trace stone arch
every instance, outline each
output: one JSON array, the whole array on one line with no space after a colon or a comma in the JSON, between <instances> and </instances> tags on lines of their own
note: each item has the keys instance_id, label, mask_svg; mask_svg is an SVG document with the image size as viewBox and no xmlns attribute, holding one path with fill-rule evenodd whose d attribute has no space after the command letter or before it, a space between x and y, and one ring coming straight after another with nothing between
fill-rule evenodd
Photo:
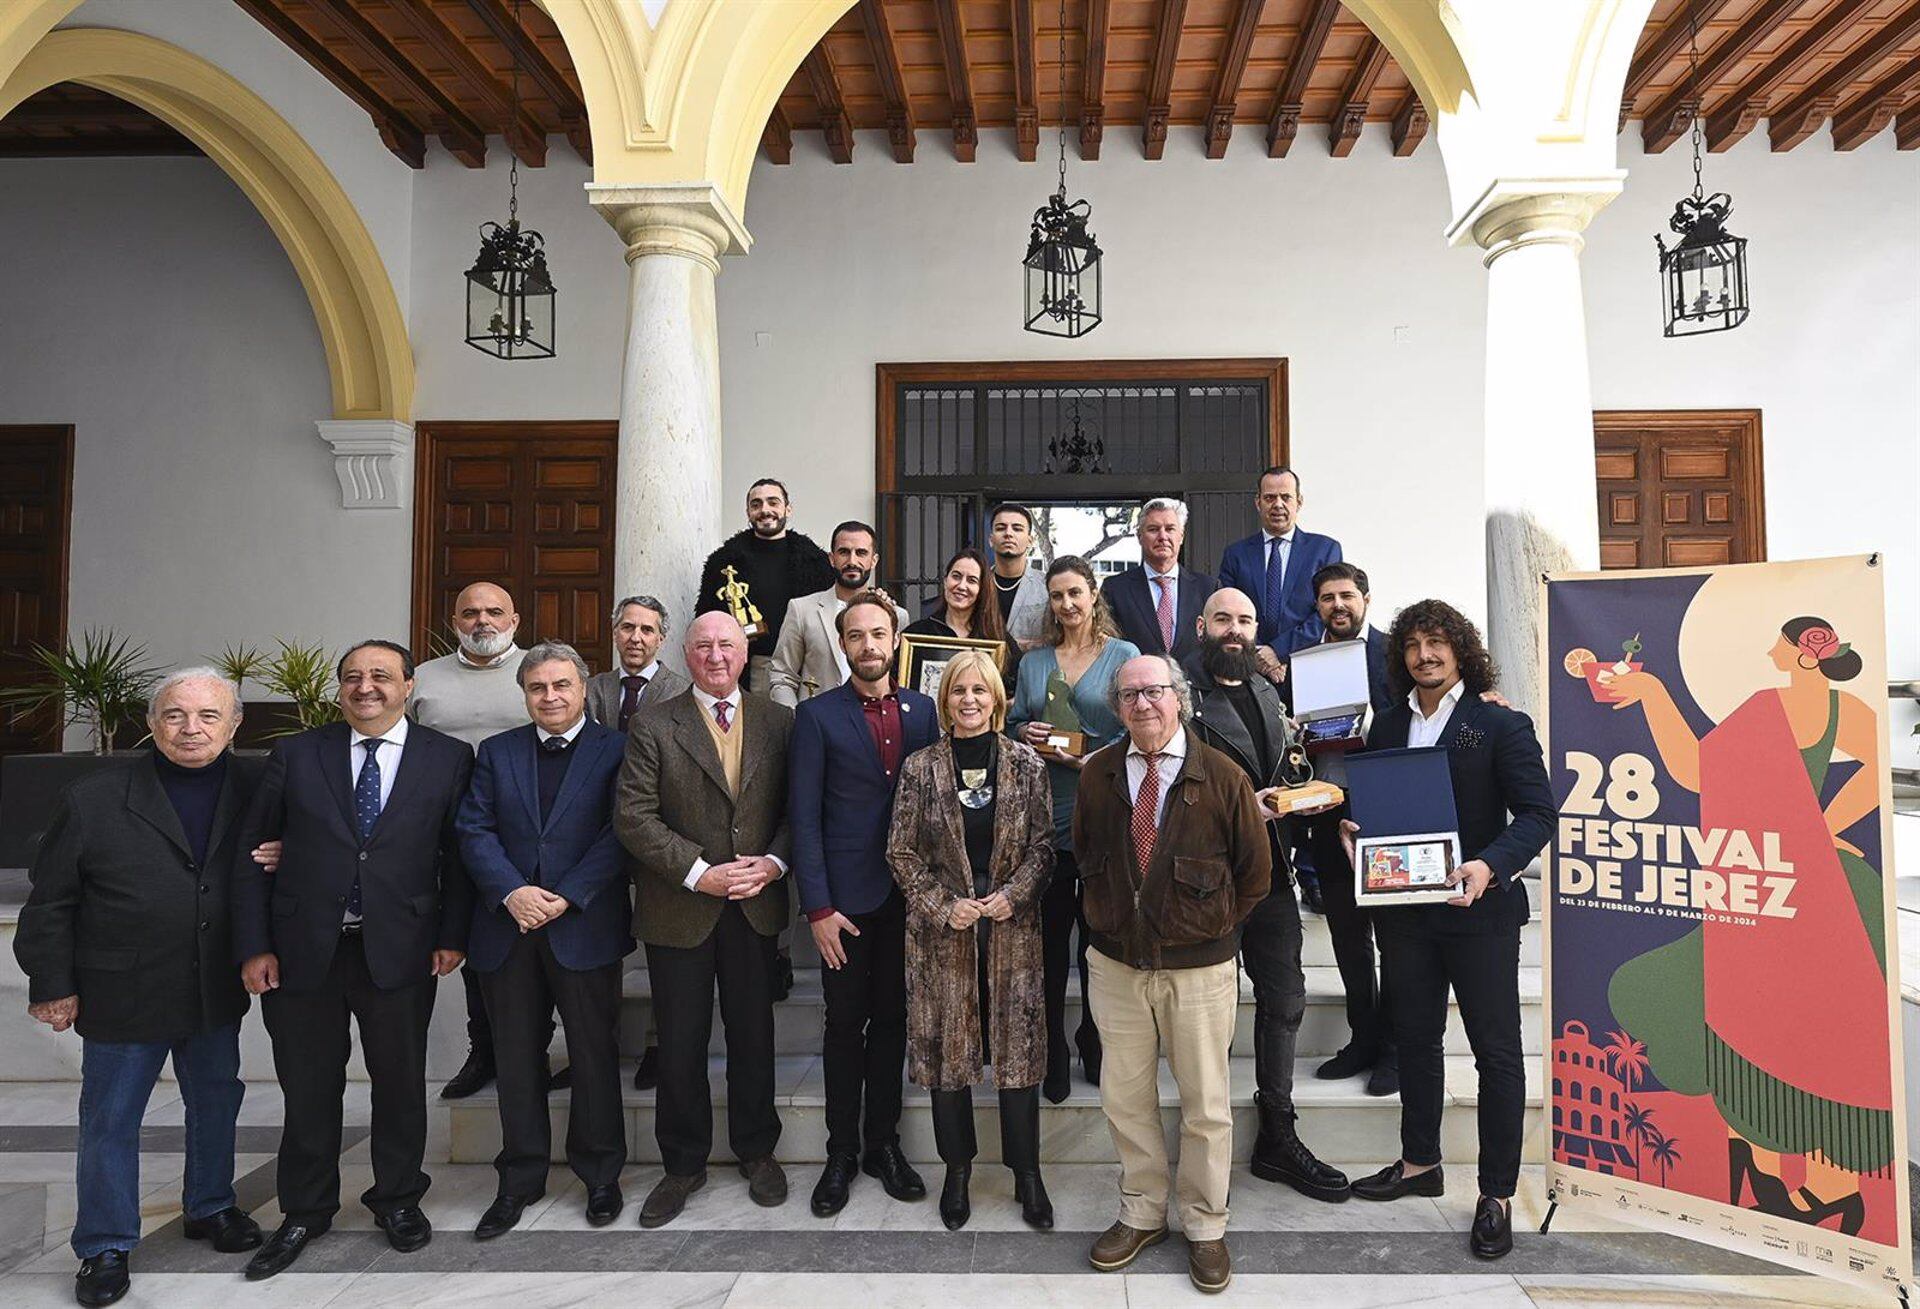
<instances>
[{"instance_id":1,"label":"stone arch","mask_svg":"<svg viewBox=\"0 0 1920 1309\"><path fill-rule=\"evenodd\" d=\"M289 257L313 307L328 362L335 419L409 419L414 389L414 366L405 321L386 268L357 210L332 174L298 132L257 95L221 69L169 43L137 33L105 28L73 28L46 32L9 67L0 63L0 116L42 88L67 80L99 88L155 114L188 137L231 177L267 221ZM0 57L13 57L15 43L32 29L0 30ZM50 23L74 6L66 0L49 0L40 6L40 17Z\"/></svg>"}]
</instances>

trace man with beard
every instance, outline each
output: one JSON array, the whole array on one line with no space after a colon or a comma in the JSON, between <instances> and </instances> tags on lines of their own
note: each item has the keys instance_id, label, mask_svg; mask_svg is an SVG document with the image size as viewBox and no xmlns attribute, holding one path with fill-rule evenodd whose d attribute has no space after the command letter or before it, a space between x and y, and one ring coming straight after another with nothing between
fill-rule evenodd
<instances>
[{"instance_id":1,"label":"man with beard","mask_svg":"<svg viewBox=\"0 0 1920 1309\"><path fill-rule=\"evenodd\" d=\"M1300 908L1288 883L1284 831L1291 819L1267 823L1274 875L1271 889L1246 918L1241 937L1241 957L1253 984L1255 999L1254 1037L1258 1130L1250 1170L1264 1180L1287 1183L1309 1197L1331 1202L1345 1201L1349 1193L1347 1176L1319 1160L1298 1137L1292 1095L1294 1052L1305 1005ZM1195 627L1199 645L1184 665L1192 690L1194 708L1191 726L1202 740L1234 762L1257 791L1301 781L1286 761L1294 735L1279 694L1259 670L1255 652L1258 621L1253 601L1237 589L1223 588L1208 597Z\"/></svg>"},{"instance_id":2,"label":"man with beard","mask_svg":"<svg viewBox=\"0 0 1920 1309\"><path fill-rule=\"evenodd\" d=\"M901 1150L898 1133L907 1042L906 907L885 855L896 785L904 758L939 738L937 707L928 696L895 686L891 674L899 628L897 609L886 596L868 590L849 597L834 619L849 679L800 705L795 713L788 774L793 870L801 905L822 960L827 1163L810 1201L814 1215L829 1218L845 1206L853 1179L862 1171L879 1179L890 1197L909 1202L925 1197L925 1186Z\"/></svg>"},{"instance_id":3,"label":"man with beard","mask_svg":"<svg viewBox=\"0 0 1920 1309\"><path fill-rule=\"evenodd\" d=\"M463 589L456 598L450 624L459 644L456 652L421 663L416 669L409 715L413 721L463 741L474 752L489 737L530 722L517 674L525 652L513 643L519 620L512 598L505 589L491 582L476 582ZM475 971L464 968L469 1050L463 1065L441 1090L442 1099L465 1099L494 1080L496 1069L492 1031Z\"/></svg>"},{"instance_id":4,"label":"man with beard","mask_svg":"<svg viewBox=\"0 0 1920 1309\"><path fill-rule=\"evenodd\" d=\"M1368 1094L1381 1097L1398 1091L1398 1068L1383 980L1377 982L1371 916L1356 907L1351 869L1339 841L1340 821L1350 815L1344 803L1334 809L1304 818L1303 843L1316 869L1324 871L1319 880L1321 901L1345 995L1350 1038L1344 1047L1315 1070L1317 1079L1340 1080L1366 1073ZM1367 674L1370 709L1376 715L1388 706L1385 634L1367 624L1370 596L1367 573L1352 563L1338 562L1321 567L1313 576L1315 604L1323 629L1320 644L1363 639L1367 646ZM1329 750L1314 757L1317 776L1345 789L1346 778L1345 753ZM1280 683L1290 702L1291 679Z\"/></svg>"},{"instance_id":5,"label":"man with beard","mask_svg":"<svg viewBox=\"0 0 1920 1309\"><path fill-rule=\"evenodd\" d=\"M806 535L788 529L792 508L784 482L764 477L749 485L746 501L748 528L732 536L710 555L704 567L694 613L731 612L744 626L750 623L747 685L764 694L767 688L772 658L792 600L832 585L835 573L826 553Z\"/></svg>"},{"instance_id":6,"label":"man with beard","mask_svg":"<svg viewBox=\"0 0 1920 1309\"><path fill-rule=\"evenodd\" d=\"M849 678L849 661L838 630L838 618L852 599L870 589L879 560L876 532L866 523L850 520L837 525L830 539L830 559L835 575L832 587L793 599L773 655L767 693L776 702L790 707L839 686ZM896 630L908 621L905 611L895 604Z\"/></svg>"}]
</instances>

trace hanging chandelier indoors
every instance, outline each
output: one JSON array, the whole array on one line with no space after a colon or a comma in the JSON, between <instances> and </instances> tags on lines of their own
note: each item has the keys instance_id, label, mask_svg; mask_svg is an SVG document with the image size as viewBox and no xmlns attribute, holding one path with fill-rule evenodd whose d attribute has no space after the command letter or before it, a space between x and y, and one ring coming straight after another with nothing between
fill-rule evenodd
<instances>
[{"instance_id":1,"label":"hanging chandelier indoors","mask_svg":"<svg viewBox=\"0 0 1920 1309\"><path fill-rule=\"evenodd\" d=\"M1089 226L1091 205L1085 200L1069 201L1066 182L1066 0L1061 0L1059 19L1059 181L1057 191L1033 214L1028 251L1025 257L1025 329L1034 333L1074 338L1088 333L1102 321L1102 252Z\"/></svg>"},{"instance_id":2,"label":"hanging chandelier indoors","mask_svg":"<svg viewBox=\"0 0 1920 1309\"><path fill-rule=\"evenodd\" d=\"M476 349L503 359L546 358L555 355L555 288L547 267L543 238L539 232L521 227L517 215L517 155L511 156L508 223L486 222L480 226L482 241L475 262L465 275L467 283L466 341ZM517 124L520 110L518 56L512 66L509 131ZM514 21L519 23L519 0L515 0Z\"/></svg>"},{"instance_id":3,"label":"hanging chandelier indoors","mask_svg":"<svg viewBox=\"0 0 1920 1309\"><path fill-rule=\"evenodd\" d=\"M1702 179L1702 132L1694 23L1689 19L1689 74L1692 99L1691 124L1694 182L1691 194L1678 202L1668 224L1680 239L1670 248L1658 234L1655 242L1659 250L1665 337L1675 337L1731 330L1745 321L1749 314L1746 241L1725 231L1725 221L1732 209L1732 199L1725 193L1705 194Z\"/></svg>"}]
</instances>

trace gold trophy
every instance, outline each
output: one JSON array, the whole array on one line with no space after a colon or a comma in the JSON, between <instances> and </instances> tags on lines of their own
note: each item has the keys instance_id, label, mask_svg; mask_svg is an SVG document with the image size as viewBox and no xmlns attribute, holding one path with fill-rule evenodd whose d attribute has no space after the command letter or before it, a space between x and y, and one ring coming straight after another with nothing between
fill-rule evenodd
<instances>
[{"instance_id":1,"label":"gold trophy","mask_svg":"<svg viewBox=\"0 0 1920 1309\"><path fill-rule=\"evenodd\" d=\"M736 566L728 565L722 569L727 582L714 594L726 604L730 613L740 624L746 637L753 638L760 634L762 615L749 599L749 588L747 584L738 580Z\"/></svg>"},{"instance_id":2,"label":"gold trophy","mask_svg":"<svg viewBox=\"0 0 1920 1309\"><path fill-rule=\"evenodd\" d=\"M1265 789L1258 793L1257 798L1265 815L1270 818L1280 818L1301 810L1317 810L1339 804L1345 797L1341 788L1323 780L1314 779L1312 766L1304 746L1297 743L1288 746L1285 774L1291 779L1289 785Z\"/></svg>"}]
</instances>

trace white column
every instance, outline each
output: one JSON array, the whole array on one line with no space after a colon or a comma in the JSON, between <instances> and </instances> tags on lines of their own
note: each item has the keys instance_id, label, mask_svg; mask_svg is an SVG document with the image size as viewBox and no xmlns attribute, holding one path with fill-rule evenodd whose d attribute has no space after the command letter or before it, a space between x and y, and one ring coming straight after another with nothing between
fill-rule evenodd
<instances>
[{"instance_id":1,"label":"white column","mask_svg":"<svg viewBox=\"0 0 1920 1309\"><path fill-rule=\"evenodd\" d=\"M623 237L629 269L629 317L621 393L614 570L616 594L652 593L668 604L675 632L662 656L679 666L679 640L692 616L702 563L721 540L721 413L715 286L722 254L744 253L751 240L719 190L707 184L636 186L601 184L587 187L592 203Z\"/></svg>"},{"instance_id":2,"label":"white column","mask_svg":"<svg viewBox=\"0 0 1920 1309\"><path fill-rule=\"evenodd\" d=\"M1541 705L1539 656L1540 578L1544 572L1599 567L1592 410L1579 256L1587 222L1620 188L1616 177L1581 184L1560 179L1529 183L1501 183L1456 225L1484 249L1488 273L1484 470L1489 630L1489 647L1501 671L1501 688L1517 707L1536 715Z\"/></svg>"}]
</instances>

